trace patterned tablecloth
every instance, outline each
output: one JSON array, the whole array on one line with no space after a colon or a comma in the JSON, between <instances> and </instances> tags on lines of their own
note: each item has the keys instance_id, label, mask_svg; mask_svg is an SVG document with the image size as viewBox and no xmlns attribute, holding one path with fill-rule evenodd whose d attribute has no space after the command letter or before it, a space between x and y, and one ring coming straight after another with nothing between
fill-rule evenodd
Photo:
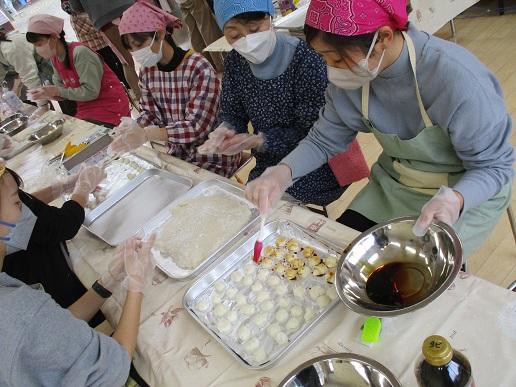
<instances>
[{"instance_id":1,"label":"patterned tablecloth","mask_svg":"<svg viewBox=\"0 0 516 387\"><path fill-rule=\"evenodd\" d=\"M461 273L453 285L438 299L422 310L406 315L384 320L381 342L373 347L365 347L358 340L360 329L365 317L350 311L342 304L338 305L273 368L261 371L254 371L244 368L189 316L183 307L182 299L192 282L179 282L170 279L157 270L151 287L145 296L134 364L142 376L153 386L276 386L288 372L307 359L323 354L338 352L355 352L372 358L382 363L396 375L404 386L415 386L414 367L423 339L432 334L441 334L449 339L453 347L463 352L472 364L477 386L510 387L516 383L516 294L470 275ZM88 287L113 259L115 250L82 229L74 240L69 243L74 268L83 283ZM322 237L344 247L358 234L354 231L305 209L283 202L274 217L289 219L311 230ZM146 146L138 150L139 155L172 172L182 174L197 182L219 177L174 158L158 153ZM122 289L118 289L102 309L113 325L118 321L124 297ZM57 144L53 144L38 150L27 151L11 160L9 164L16 169L21 168L34 151L47 156L55 154L70 133ZM92 129L91 125L74 119L66 128L72 129L75 136L86 136Z\"/></svg>"}]
</instances>

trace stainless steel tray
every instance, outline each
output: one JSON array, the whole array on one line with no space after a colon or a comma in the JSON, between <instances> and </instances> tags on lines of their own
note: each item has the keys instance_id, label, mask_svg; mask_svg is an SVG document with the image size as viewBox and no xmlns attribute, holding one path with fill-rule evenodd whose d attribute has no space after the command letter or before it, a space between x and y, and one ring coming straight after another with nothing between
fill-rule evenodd
<instances>
[{"instance_id":1,"label":"stainless steel tray","mask_svg":"<svg viewBox=\"0 0 516 387\"><path fill-rule=\"evenodd\" d=\"M156 166L130 153L127 153L115 159L109 159L105 151L102 151L85 162L89 165L103 165L107 176L102 182L98 184L97 188L89 197L87 208L91 210L97 207L114 193L128 184L138 176L148 170L157 168ZM101 159L101 153L105 157Z\"/></svg>"},{"instance_id":2,"label":"stainless steel tray","mask_svg":"<svg viewBox=\"0 0 516 387\"><path fill-rule=\"evenodd\" d=\"M101 204L87 215L83 225L87 229L110 245L115 246L119 244L129 237L135 234L161 212L169 206L172 202L191 188L192 182L188 179L159 169L150 169L141 174L124 187L116 191Z\"/></svg>"},{"instance_id":3,"label":"stainless steel tray","mask_svg":"<svg viewBox=\"0 0 516 387\"><path fill-rule=\"evenodd\" d=\"M228 183L216 179L202 182L194 187L184 195L175 203L168 208L171 209L176 205L180 205L181 202L201 196L212 190L219 190L233 197L251 209L251 217L247 223L238 234L229 239L222 245L213 252L200 264L196 268L189 270L183 269L176 265L172 258L166 257L162 257L160 253L153 249L153 256L158 267L171 278L179 280L189 280L195 277L221 256L229 248L236 242L249 234L252 227L259 223L259 213L258 209L245 199L243 190ZM166 211L154 220L152 225L146 228L146 232L156 231L171 218L170 211ZM202 222L201 218L198 222Z\"/></svg>"},{"instance_id":4,"label":"stainless steel tray","mask_svg":"<svg viewBox=\"0 0 516 387\"><path fill-rule=\"evenodd\" d=\"M268 312L266 321L271 322L275 317L276 312L281 305L282 300L288 300L291 310L294 305L304 305L304 308L313 308L314 302L310 299L308 290L317 285L334 294L329 304L314 310L314 316L312 320L307 319L298 329L291 332L287 343L283 345L273 344L264 361L258 362L245 353L244 343L238 336L239 328L244 324L252 327L255 316L239 319L232 325L231 331L224 334L219 332L215 322L213 294L216 290L216 284L224 282L225 287L222 303L231 311L235 310L237 301L232 301L228 294L228 289L235 286L231 274L237 270L242 273L246 273L251 266L257 266L252 261L253 247L259 232L255 227L255 232L243 242L227 253L193 284L184 297L183 302L184 306L195 320L215 338L222 346L247 368L258 370L269 368L280 359L339 302L335 287L326 283L324 279L310 275L304 279L289 281L285 279L280 279L282 284L288 283L289 288L288 292L282 295L276 295L269 284L268 292L273 293L271 300L274 304L274 308ZM289 221L279 220L266 224L264 246L274 244L275 239L280 235L298 240L303 246L309 245L321 256L334 256L337 260L342 253L341 249ZM264 348L271 345L272 340L267 333L267 325L260 328L254 326L250 337L256 337ZM306 297L294 297L293 292L293 286L306 288ZM207 301L211 307L204 313L198 310L201 301ZM258 305L258 298L249 293L247 297L249 304ZM239 294L245 295L250 289L244 285L239 287ZM252 286L257 282L259 277L253 277Z\"/></svg>"}]
</instances>

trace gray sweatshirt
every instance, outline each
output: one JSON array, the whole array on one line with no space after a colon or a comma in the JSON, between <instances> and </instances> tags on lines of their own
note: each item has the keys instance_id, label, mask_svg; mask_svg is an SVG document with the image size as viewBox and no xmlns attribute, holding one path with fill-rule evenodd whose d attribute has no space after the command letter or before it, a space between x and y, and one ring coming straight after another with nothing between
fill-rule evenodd
<instances>
[{"instance_id":1,"label":"gray sweatshirt","mask_svg":"<svg viewBox=\"0 0 516 387\"><path fill-rule=\"evenodd\" d=\"M0 387L71 386L99 386L114 387L124 385L129 375L130 359L127 352L113 339L97 332L89 327L86 322L76 319L69 311L58 306L48 294L30 287L4 273L0 273Z\"/></svg>"},{"instance_id":2,"label":"gray sweatshirt","mask_svg":"<svg viewBox=\"0 0 516 387\"><path fill-rule=\"evenodd\" d=\"M417 78L424 105L434 125L439 125L449 137L467 172L453 188L464 196L464 211L476 207L498 193L513 177L514 150L510 142L512 123L505 106L501 88L495 77L478 59L465 49L457 45L429 35L410 27L408 32L415 44L417 57ZM342 90L330 84L326 92L326 104L320 113L320 117L306 138L282 161L291 167L294 179L305 175L327 162L332 156L346 149L358 132L368 132L361 121L361 90ZM394 134L406 140L418 135L424 127L417 103L414 78L405 45L399 59L372 81L369 108L369 119L380 132Z\"/></svg>"},{"instance_id":3,"label":"gray sweatshirt","mask_svg":"<svg viewBox=\"0 0 516 387\"><path fill-rule=\"evenodd\" d=\"M73 10L78 13L85 11L89 16L96 29L99 30L107 24L111 22L115 19L121 17L124 11L134 4L135 0L71 0L70 4Z\"/></svg>"}]
</instances>

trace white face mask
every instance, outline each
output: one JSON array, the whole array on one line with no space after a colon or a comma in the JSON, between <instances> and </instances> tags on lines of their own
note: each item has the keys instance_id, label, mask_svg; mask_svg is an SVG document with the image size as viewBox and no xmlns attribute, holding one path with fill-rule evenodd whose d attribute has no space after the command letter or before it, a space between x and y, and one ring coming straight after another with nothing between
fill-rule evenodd
<instances>
[{"instance_id":1,"label":"white face mask","mask_svg":"<svg viewBox=\"0 0 516 387\"><path fill-rule=\"evenodd\" d=\"M9 233L5 236L0 237L0 238L6 245L6 253L11 254L18 251L27 249L33 230L37 221L37 217L28 206L22 203L21 215L15 224L10 223L0 220L0 224L9 228L10 228Z\"/></svg>"},{"instance_id":2,"label":"white face mask","mask_svg":"<svg viewBox=\"0 0 516 387\"><path fill-rule=\"evenodd\" d=\"M269 30L250 34L241 38L232 44L233 48L248 61L254 64L259 64L264 62L267 58L271 56L276 45L276 35L273 28L272 17L271 20L271 27Z\"/></svg>"},{"instance_id":3,"label":"white face mask","mask_svg":"<svg viewBox=\"0 0 516 387\"><path fill-rule=\"evenodd\" d=\"M378 36L378 30L375 34L372 44L366 57L362 59L351 69L344 69L327 66L329 81L336 86L343 89L353 90L361 87L375 79L379 73L379 69L384 58L385 50L383 50L380 60L376 68L372 70L369 69L369 59L372 52Z\"/></svg>"},{"instance_id":4,"label":"white face mask","mask_svg":"<svg viewBox=\"0 0 516 387\"><path fill-rule=\"evenodd\" d=\"M149 46L147 46L132 52L133 59L137 62L143 67L152 67L156 65L162 58L162 51L163 39L161 42L160 47L158 53L154 53L151 48L154 42L156 37L156 32Z\"/></svg>"},{"instance_id":5,"label":"white face mask","mask_svg":"<svg viewBox=\"0 0 516 387\"><path fill-rule=\"evenodd\" d=\"M45 59L50 59L56 55L55 49L50 48L50 40L48 40L47 43L41 46L35 47L35 50L38 55Z\"/></svg>"}]
</instances>

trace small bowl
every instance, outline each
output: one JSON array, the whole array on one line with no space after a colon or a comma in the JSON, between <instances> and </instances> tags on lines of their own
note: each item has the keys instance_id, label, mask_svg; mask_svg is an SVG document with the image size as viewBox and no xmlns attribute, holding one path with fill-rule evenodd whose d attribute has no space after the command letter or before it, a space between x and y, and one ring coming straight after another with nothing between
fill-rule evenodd
<instances>
[{"instance_id":1,"label":"small bowl","mask_svg":"<svg viewBox=\"0 0 516 387\"><path fill-rule=\"evenodd\" d=\"M341 353L322 356L310 360L302 364L289 374L279 385L279 387L323 387L321 386L335 387L339 386L346 387L364 387L368 386L377 387L401 387L400 383L394 375L385 367L381 364L371 359L352 353Z\"/></svg>"},{"instance_id":2,"label":"small bowl","mask_svg":"<svg viewBox=\"0 0 516 387\"><path fill-rule=\"evenodd\" d=\"M358 313L370 316L387 317L408 313L424 307L441 295L454 281L462 265L462 246L459 238L453 229L444 223L433 223L427 233L422 237L417 237L412 233L412 228L416 221L417 217L403 217L377 225L358 236L346 249L338 263L335 282L339 296L346 306Z\"/></svg>"},{"instance_id":3,"label":"small bowl","mask_svg":"<svg viewBox=\"0 0 516 387\"><path fill-rule=\"evenodd\" d=\"M8 135L13 136L25 129L27 126L28 118L29 117L21 113L17 113L8 117L1 122L0 123L0 133Z\"/></svg>"},{"instance_id":4,"label":"small bowl","mask_svg":"<svg viewBox=\"0 0 516 387\"><path fill-rule=\"evenodd\" d=\"M65 121L62 118L51 123L46 125L32 134L27 140L31 143L38 143L44 145L49 143L55 140L61 136L63 129L63 125Z\"/></svg>"}]
</instances>

